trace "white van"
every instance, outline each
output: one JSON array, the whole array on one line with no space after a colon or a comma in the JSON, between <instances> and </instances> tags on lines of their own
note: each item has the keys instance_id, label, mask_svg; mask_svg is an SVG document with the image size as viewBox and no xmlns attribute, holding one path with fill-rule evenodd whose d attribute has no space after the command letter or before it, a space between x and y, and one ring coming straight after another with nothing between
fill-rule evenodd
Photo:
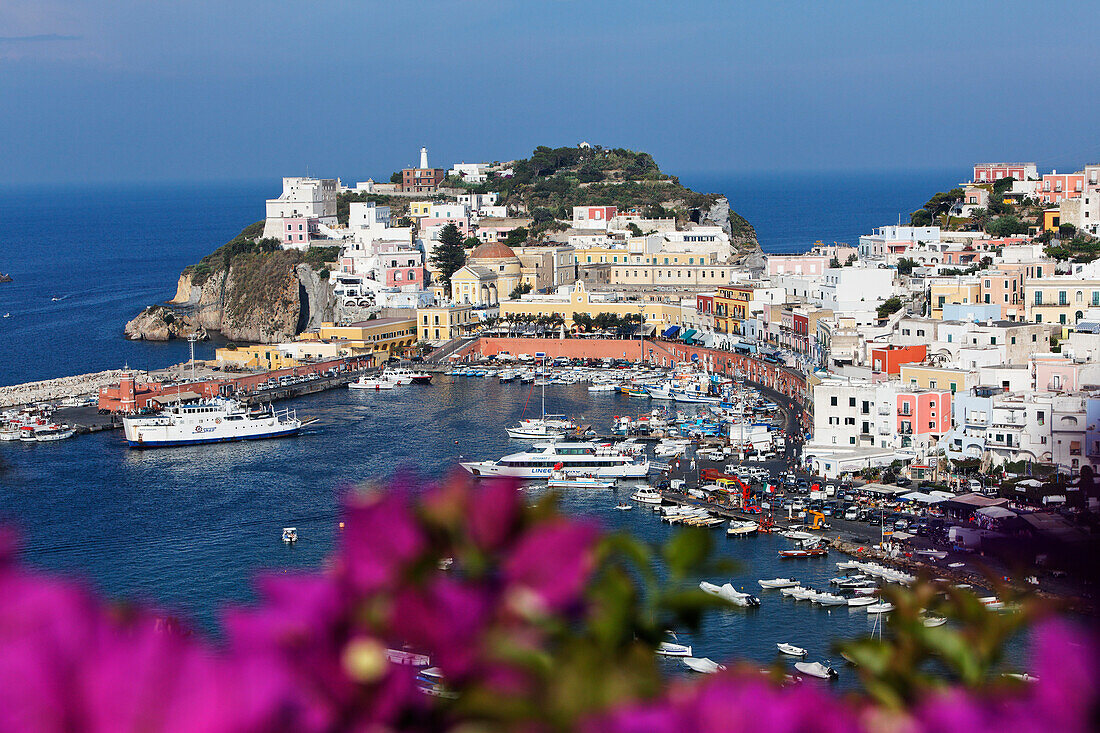
<instances>
[{"instance_id":1,"label":"white van","mask_svg":"<svg viewBox=\"0 0 1100 733\"><path fill-rule=\"evenodd\" d=\"M844 514L844 519L850 521L854 521L858 519L858 515L859 513L857 508L853 506L847 509Z\"/></svg>"}]
</instances>

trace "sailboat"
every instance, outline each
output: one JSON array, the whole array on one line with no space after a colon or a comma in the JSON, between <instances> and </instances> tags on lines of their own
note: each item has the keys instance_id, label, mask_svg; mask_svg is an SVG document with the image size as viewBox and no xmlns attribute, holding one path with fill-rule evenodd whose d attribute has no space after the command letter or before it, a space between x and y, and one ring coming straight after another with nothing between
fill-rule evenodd
<instances>
[{"instance_id":1,"label":"sailboat","mask_svg":"<svg viewBox=\"0 0 1100 733\"><path fill-rule=\"evenodd\" d=\"M565 415L548 415L545 410L545 382L542 386L542 413L540 418L521 420L517 425L506 428L509 438L518 439L548 440L552 441L561 439L565 433L576 430L576 424Z\"/></svg>"}]
</instances>

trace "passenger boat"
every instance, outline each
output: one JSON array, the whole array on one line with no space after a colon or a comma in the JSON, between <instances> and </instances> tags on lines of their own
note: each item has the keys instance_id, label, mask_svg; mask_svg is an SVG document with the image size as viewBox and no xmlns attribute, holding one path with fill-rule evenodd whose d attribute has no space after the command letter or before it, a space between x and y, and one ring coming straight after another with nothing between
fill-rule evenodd
<instances>
[{"instance_id":1,"label":"passenger boat","mask_svg":"<svg viewBox=\"0 0 1100 733\"><path fill-rule=\"evenodd\" d=\"M557 443L537 443L524 451L507 455L496 461L462 462L462 467L476 476L506 476L529 479L548 478L554 470L569 475L593 474L602 478L644 478L650 470L647 457L637 458L620 452L612 446L591 442L561 442Z\"/></svg>"},{"instance_id":2,"label":"passenger boat","mask_svg":"<svg viewBox=\"0 0 1100 733\"><path fill-rule=\"evenodd\" d=\"M801 657L805 656L807 654L807 650L787 643L777 643L776 645L779 652L787 655Z\"/></svg>"},{"instance_id":3,"label":"passenger boat","mask_svg":"<svg viewBox=\"0 0 1100 733\"><path fill-rule=\"evenodd\" d=\"M837 676L837 672L831 667L819 662L808 663L806 662L795 662L794 667L803 674L823 679L829 679Z\"/></svg>"},{"instance_id":4,"label":"passenger boat","mask_svg":"<svg viewBox=\"0 0 1100 733\"><path fill-rule=\"evenodd\" d=\"M300 421L293 410L287 409L276 411L272 409L250 410L239 401L221 398L195 404L172 406L153 416L123 417L124 436L131 448L147 448L274 438L296 435L303 426L310 424Z\"/></svg>"},{"instance_id":5,"label":"passenger boat","mask_svg":"<svg viewBox=\"0 0 1100 733\"><path fill-rule=\"evenodd\" d=\"M50 442L62 440L70 438L75 434L74 430L66 425L49 424L49 425L37 427L33 432L35 441L40 442Z\"/></svg>"},{"instance_id":6,"label":"passenger boat","mask_svg":"<svg viewBox=\"0 0 1100 733\"><path fill-rule=\"evenodd\" d=\"M807 549L791 549L778 551L778 555L783 558L800 558L819 557L826 556L828 551L826 548L811 548Z\"/></svg>"},{"instance_id":7,"label":"passenger boat","mask_svg":"<svg viewBox=\"0 0 1100 733\"><path fill-rule=\"evenodd\" d=\"M634 492L630 498L635 501L646 504L659 505L662 503L663 499L661 492L648 487L641 487Z\"/></svg>"}]
</instances>

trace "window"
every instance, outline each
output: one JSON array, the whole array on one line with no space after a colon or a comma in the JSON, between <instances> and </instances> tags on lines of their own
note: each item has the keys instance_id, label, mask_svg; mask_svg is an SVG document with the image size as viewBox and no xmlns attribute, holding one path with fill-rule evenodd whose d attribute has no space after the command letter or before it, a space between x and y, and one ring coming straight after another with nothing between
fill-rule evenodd
<instances>
[{"instance_id":1,"label":"window","mask_svg":"<svg viewBox=\"0 0 1100 733\"><path fill-rule=\"evenodd\" d=\"M1034 294L1034 305L1042 305L1043 301L1042 292L1037 290Z\"/></svg>"},{"instance_id":2,"label":"window","mask_svg":"<svg viewBox=\"0 0 1100 733\"><path fill-rule=\"evenodd\" d=\"M849 406L851 407L855 407L856 405L856 398L852 397L850 398L849 399Z\"/></svg>"},{"instance_id":3,"label":"window","mask_svg":"<svg viewBox=\"0 0 1100 733\"><path fill-rule=\"evenodd\" d=\"M937 381L935 380L930 380L929 383L929 388L934 390L937 386Z\"/></svg>"},{"instance_id":4,"label":"window","mask_svg":"<svg viewBox=\"0 0 1100 733\"><path fill-rule=\"evenodd\" d=\"M957 384L956 382L952 382L949 384L950 390L953 394L956 392L957 388Z\"/></svg>"},{"instance_id":5,"label":"window","mask_svg":"<svg viewBox=\"0 0 1100 733\"><path fill-rule=\"evenodd\" d=\"M838 404L838 399L835 395L830 398L830 405L833 406L837 406Z\"/></svg>"},{"instance_id":6,"label":"window","mask_svg":"<svg viewBox=\"0 0 1100 733\"><path fill-rule=\"evenodd\" d=\"M1067 291L1059 291L1058 300L1060 305L1068 305Z\"/></svg>"}]
</instances>

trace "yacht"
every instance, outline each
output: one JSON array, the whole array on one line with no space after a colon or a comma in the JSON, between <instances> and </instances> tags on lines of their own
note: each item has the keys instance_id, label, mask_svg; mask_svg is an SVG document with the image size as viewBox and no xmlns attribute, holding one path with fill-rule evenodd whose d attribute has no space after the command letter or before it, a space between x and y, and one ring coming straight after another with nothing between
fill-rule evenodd
<instances>
[{"instance_id":1,"label":"yacht","mask_svg":"<svg viewBox=\"0 0 1100 733\"><path fill-rule=\"evenodd\" d=\"M514 426L506 428L507 435L512 439L559 440L563 435L563 429L550 425L547 421L539 419L527 419Z\"/></svg>"},{"instance_id":2,"label":"yacht","mask_svg":"<svg viewBox=\"0 0 1100 733\"><path fill-rule=\"evenodd\" d=\"M429 384L432 378L431 374L426 372L414 371L404 368L384 369L384 377L399 385L414 384Z\"/></svg>"},{"instance_id":3,"label":"yacht","mask_svg":"<svg viewBox=\"0 0 1100 733\"><path fill-rule=\"evenodd\" d=\"M307 424L297 419L295 412L289 409L275 411L271 408L252 410L239 401L221 398L216 398L210 401L171 407L153 416L124 417L123 424L125 437L129 446L135 448L159 447L273 438L295 435Z\"/></svg>"},{"instance_id":4,"label":"yacht","mask_svg":"<svg viewBox=\"0 0 1100 733\"><path fill-rule=\"evenodd\" d=\"M660 505L663 500L661 492L649 487L640 487L632 494L630 498L635 501L646 504Z\"/></svg>"},{"instance_id":5,"label":"yacht","mask_svg":"<svg viewBox=\"0 0 1100 733\"><path fill-rule=\"evenodd\" d=\"M548 478L555 470L567 475L592 474L601 478L644 478L649 472L648 458L639 459L617 450L612 446L591 442L559 442L555 443L538 443L521 452L507 455L496 461L463 462L462 467L476 476L506 476L529 479Z\"/></svg>"}]
</instances>

